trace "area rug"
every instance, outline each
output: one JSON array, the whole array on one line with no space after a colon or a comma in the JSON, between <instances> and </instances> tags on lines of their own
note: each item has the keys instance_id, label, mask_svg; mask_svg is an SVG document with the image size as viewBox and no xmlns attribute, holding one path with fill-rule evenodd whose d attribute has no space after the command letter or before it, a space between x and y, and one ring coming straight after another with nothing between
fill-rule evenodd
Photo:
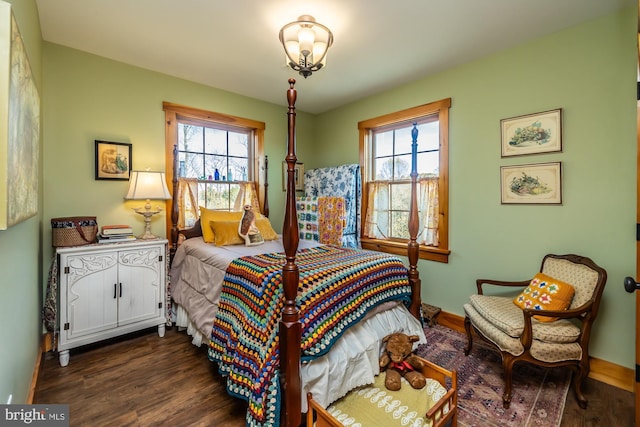
<instances>
[{"instance_id":1,"label":"area rug","mask_svg":"<svg viewBox=\"0 0 640 427\"><path fill-rule=\"evenodd\" d=\"M513 387L512 400L509 409L504 409L502 403L502 394L504 389L503 370L499 353L478 339L474 339L472 350L468 357L463 354L467 339L465 334L437 325L433 327L425 327L427 343L417 348L417 354L447 369L457 371L458 393L458 425L473 427L505 426L532 427L536 426L555 427L560 425L571 378L570 371L562 368L546 369L524 363L516 364L513 371Z\"/></svg>"}]
</instances>

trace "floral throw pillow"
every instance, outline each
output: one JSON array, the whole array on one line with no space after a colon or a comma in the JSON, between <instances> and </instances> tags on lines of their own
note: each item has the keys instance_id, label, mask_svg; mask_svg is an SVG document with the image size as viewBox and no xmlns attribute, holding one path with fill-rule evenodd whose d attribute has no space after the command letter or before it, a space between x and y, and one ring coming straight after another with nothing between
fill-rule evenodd
<instances>
[{"instance_id":1,"label":"floral throw pillow","mask_svg":"<svg viewBox=\"0 0 640 427\"><path fill-rule=\"evenodd\" d=\"M527 288L519 295L514 299L514 303L521 308L540 310L565 310L570 306L575 290L572 285L553 278L542 273L538 273L532 280ZM532 316L541 322L551 322L557 320L557 318L542 316Z\"/></svg>"}]
</instances>

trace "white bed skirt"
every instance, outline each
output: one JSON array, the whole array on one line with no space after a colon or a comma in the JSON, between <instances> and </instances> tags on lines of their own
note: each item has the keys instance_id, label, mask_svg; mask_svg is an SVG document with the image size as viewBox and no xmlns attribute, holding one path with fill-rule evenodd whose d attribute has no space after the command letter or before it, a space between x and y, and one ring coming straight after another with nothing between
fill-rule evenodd
<instances>
[{"instance_id":1,"label":"white bed skirt","mask_svg":"<svg viewBox=\"0 0 640 427\"><path fill-rule=\"evenodd\" d=\"M326 408L329 404L345 395L354 388L374 382L374 376L379 373L379 359L382 339L391 333L400 332L410 335L418 335L420 339L415 346L426 342L422 325L408 311L403 304L398 303L392 308L373 314L347 330L332 347L330 352L301 366L302 391L301 400L303 413L307 411L307 403L306 396L308 392L313 393L314 400ZM185 309L175 304L175 325L184 329L192 338L192 344L197 346L208 345L210 339L199 332L190 321Z\"/></svg>"}]
</instances>

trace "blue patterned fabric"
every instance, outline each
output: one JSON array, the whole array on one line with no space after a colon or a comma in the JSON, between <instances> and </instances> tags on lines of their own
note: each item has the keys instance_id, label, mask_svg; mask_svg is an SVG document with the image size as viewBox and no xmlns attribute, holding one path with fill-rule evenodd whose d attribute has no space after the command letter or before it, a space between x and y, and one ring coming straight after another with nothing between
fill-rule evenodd
<instances>
[{"instance_id":1,"label":"blue patterned fabric","mask_svg":"<svg viewBox=\"0 0 640 427\"><path fill-rule=\"evenodd\" d=\"M360 248L361 208L361 198L362 196L360 166L359 164L350 164L333 167L312 169L305 171L304 178L305 196L335 196L344 198L346 207L346 224L342 240L343 247Z\"/></svg>"}]
</instances>

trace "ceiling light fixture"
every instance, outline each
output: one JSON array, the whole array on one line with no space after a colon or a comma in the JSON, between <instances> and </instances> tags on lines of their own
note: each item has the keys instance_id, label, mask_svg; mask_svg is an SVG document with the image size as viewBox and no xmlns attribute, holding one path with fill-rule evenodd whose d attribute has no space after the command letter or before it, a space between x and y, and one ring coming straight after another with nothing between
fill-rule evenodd
<instances>
[{"instance_id":1,"label":"ceiling light fixture","mask_svg":"<svg viewBox=\"0 0 640 427\"><path fill-rule=\"evenodd\" d=\"M309 15L303 15L298 18L298 21L292 22L284 26L280 31L279 38L284 48L287 58L287 62L290 67L306 78L316 71L324 67L326 63L326 57L328 49L333 44L333 35L329 29L323 25L317 23L313 17Z\"/></svg>"}]
</instances>

